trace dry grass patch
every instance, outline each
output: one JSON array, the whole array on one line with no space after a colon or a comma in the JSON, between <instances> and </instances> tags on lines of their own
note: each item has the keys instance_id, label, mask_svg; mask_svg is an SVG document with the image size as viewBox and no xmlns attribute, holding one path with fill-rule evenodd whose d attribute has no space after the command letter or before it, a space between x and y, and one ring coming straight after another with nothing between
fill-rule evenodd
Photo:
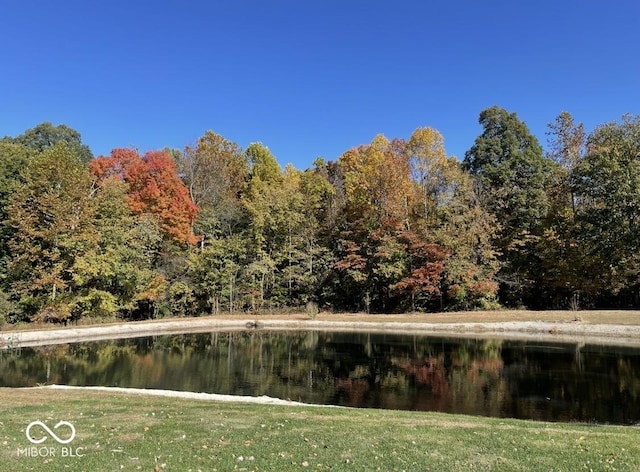
<instances>
[{"instance_id":1,"label":"dry grass patch","mask_svg":"<svg viewBox=\"0 0 640 472\"><path fill-rule=\"evenodd\" d=\"M338 321L390 322L441 323L492 323L522 321L537 321L567 323L580 322L592 324L640 325L640 311L632 310L627 311L619 310L569 311L540 311L518 310L502 310L498 311L480 311L437 313L391 314L376 315L360 314L338 314L320 313L315 320Z\"/></svg>"},{"instance_id":2,"label":"dry grass patch","mask_svg":"<svg viewBox=\"0 0 640 472\"><path fill-rule=\"evenodd\" d=\"M498 310L496 311L472 311L437 313L375 314L357 313L338 313L320 312L313 320L318 321L365 322L378 322L391 323L395 322L414 323L492 323L526 321L538 321L564 323L574 323L624 325L640 325L640 310L589 310L579 311L557 310L541 311L519 310ZM303 321L311 319L306 313L275 312L271 313L245 313L223 314L193 318L168 318L127 323L127 324L148 325L170 321L187 322L191 320L225 320L229 321L256 320L274 320ZM58 325L42 323L17 324L1 326L2 331L51 330L65 328ZM123 324L117 320L113 319L104 320L88 318L66 327L70 328L92 326L110 326Z\"/></svg>"}]
</instances>

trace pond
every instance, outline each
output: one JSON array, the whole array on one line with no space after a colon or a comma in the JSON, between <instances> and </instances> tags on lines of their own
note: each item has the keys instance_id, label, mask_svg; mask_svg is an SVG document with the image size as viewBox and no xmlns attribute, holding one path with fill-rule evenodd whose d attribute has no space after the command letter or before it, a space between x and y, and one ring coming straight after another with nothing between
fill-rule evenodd
<instances>
[{"instance_id":1,"label":"pond","mask_svg":"<svg viewBox=\"0 0 640 472\"><path fill-rule=\"evenodd\" d=\"M0 352L0 387L35 386L39 384L94 385L160 389L240 395L264 395L309 403L375 408L432 411L553 421L623 424L640 424L640 348L480 339L463 339L371 333L277 332L252 330L243 332L174 335L14 349Z\"/></svg>"}]
</instances>

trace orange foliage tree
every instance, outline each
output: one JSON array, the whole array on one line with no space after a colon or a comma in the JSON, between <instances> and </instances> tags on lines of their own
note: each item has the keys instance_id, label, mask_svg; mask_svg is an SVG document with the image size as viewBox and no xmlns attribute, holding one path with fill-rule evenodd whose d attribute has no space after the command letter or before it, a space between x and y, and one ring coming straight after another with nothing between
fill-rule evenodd
<instances>
[{"instance_id":1,"label":"orange foliage tree","mask_svg":"<svg viewBox=\"0 0 640 472\"><path fill-rule=\"evenodd\" d=\"M193 225L198 213L198 208L191 199L187 188L178 175L175 163L167 153L160 151L150 151L141 157L137 151L129 149L114 149L108 157L99 157L90 162L90 170L97 178L99 183L109 178L116 178L124 180L129 186L128 201L131 210L137 214L151 214L157 217L161 229L176 242L190 244L196 244L198 239L193 232Z\"/></svg>"}]
</instances>

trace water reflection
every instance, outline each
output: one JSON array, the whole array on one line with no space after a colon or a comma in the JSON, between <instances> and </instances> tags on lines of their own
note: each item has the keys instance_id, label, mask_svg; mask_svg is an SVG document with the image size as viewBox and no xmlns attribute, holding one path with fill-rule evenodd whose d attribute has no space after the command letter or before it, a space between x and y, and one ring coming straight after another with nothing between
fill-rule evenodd
<instances>
[{"instance_id":1,"label":"water reflection","mask_svg":"<svg viewBox=\"0 0 640 472\"><path fill-rule=\"evenodd\" d=\"M0 386L21 387L45 383L153 388L240 395L265 395L305 402L375 408L450 412L478 415L546 420L633 424L640 422L640 349L588 345L548 344L491 340L452 339L417 336L352 333L278 333L263 331L178 335L39 347L0 352Z\"/></svg>"}]
</instances>

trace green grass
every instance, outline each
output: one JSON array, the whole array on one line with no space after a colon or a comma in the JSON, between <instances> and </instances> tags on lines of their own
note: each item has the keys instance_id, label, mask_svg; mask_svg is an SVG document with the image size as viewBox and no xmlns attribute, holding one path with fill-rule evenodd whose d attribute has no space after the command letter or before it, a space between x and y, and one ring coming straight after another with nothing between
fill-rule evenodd
<instances>
[{"instance_id":1,"label":"green grass","mask_svg":"<svg viewBox=\"0 0 640 472\"><path fill-rule=\"evenodd\" d=\"M601 471L605 470L640 471L640 428L628 427L544 423L428 413L312 407L255 405L178 399L102 392L62 391L37 389L0 389L0 470L15 471L243 471L299 471L303 470L388 471ZM68 447L82 457L61 457L61 445L50 439L36 447L53 447L56 457L27 457L17 451L31 446L25 435L27 424L39 419L52 428L60 420L70 421L78 432ZM43 436L44 432L34 427L32 433Z\"/></svg>"}]
</instances>

